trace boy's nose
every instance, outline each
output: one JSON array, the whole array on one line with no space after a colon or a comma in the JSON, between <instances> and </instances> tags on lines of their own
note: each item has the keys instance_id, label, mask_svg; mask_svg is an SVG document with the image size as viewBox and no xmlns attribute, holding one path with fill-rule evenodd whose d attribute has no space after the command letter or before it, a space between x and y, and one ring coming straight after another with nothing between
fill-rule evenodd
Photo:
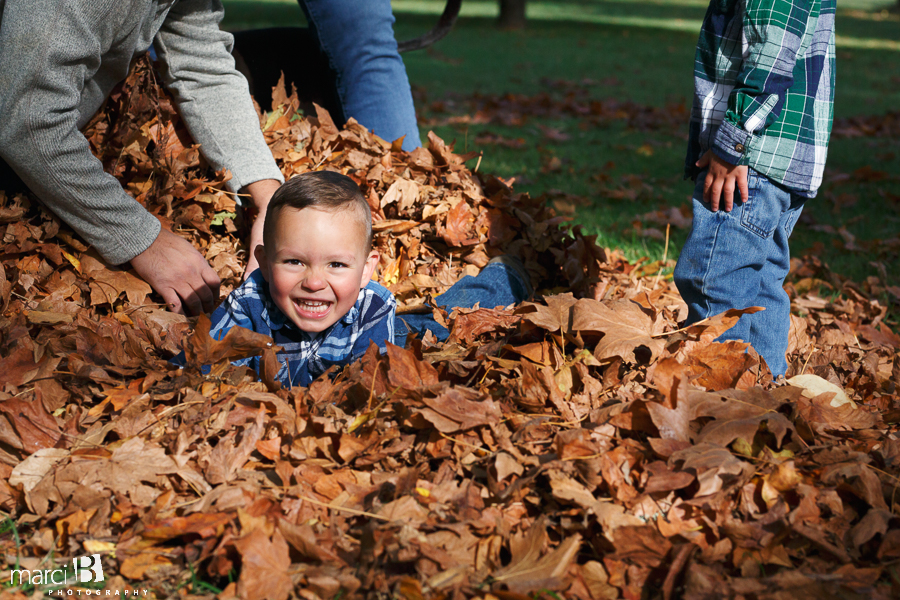
<instances>
[{"instance_id":1,"label":"boy's nose","mask_svg":"<svg viewBox=\"0 0 900 600\"><path fill-rule=\"evenodd\" d=\"M314 269L309 271L301 283L303 287L312 291L317 291L326 287L326 281L323 273Z\"/></svg>"}]
</instances>

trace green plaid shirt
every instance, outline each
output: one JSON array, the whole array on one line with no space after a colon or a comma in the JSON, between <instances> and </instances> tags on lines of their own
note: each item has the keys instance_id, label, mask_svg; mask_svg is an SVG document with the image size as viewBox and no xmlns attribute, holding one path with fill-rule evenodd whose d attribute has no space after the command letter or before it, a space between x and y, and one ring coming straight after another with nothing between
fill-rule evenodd
<instances>
[{"instance_id":1,"label":"green plaid shirt","mask_svg":"<svg viewBox=\"0 0 900 600\"><path fill-rule=\"evenodd\" d=\"M686 176L695 177L698 170L694 163L709 149L730 164L746 165L801 196L814 197L822 180L833 116L835 69L835 46L834 27L836 0L712 0L703 23L695 58L695 90L691 115L689 148L686 160Z\"/></svg>"}]
</instances>

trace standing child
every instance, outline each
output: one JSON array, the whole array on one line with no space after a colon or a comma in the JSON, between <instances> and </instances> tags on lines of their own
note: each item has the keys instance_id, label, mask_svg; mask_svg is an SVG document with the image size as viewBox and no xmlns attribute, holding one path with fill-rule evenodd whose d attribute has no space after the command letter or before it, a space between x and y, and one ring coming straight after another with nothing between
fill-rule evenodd
<instances>
[{"instance_id":1,"label":"standing child","mask_svg":"<svg viewBox=\"0 0 900 600\"><path fill-rule=\"evenodd\" d=\"M835 69L834 28L836 0L711 0L702 28L695 58L695 87L685 174L695 180L692 229L675 268L675 282L689 308L688 325L731 308L764 307L764 311L742 316L736 325L717 339L747 341L766 361L774 377L785 375L790 318L790 300L783 287L790 260L788 239L807 199L813 198L821 184L832 123Z\"/></svg>"},{"instance_id":2,"label":"standing child","mask_svg":"<svg viewBox=\"0 0 900 600\"><path fill-rule=\"evenodd\" d=\"M407 333L431 330L441 340L449 334L428 315L415 315L405 322L396 317L396 302L390 291L370 279L379 261L379 253L372 245L372 219L368 204L353 180L336 172L321 171L298 175L281 186L273 195L264 219L263 244L255 249L259 268L212 313L210 335L219 340L236 325L273 337L274 343L284 349L277 354L281 367L275 378L286 387L308 385L332 365L343 366L361 357L373 342L384 352L388 342L405 343ZM531 290L523 271L506 258L492 262L475 277L465 277L435 300L457 307L508 305L525 299ZM233 362L260 371L260 357L250 357ZM183 354L173 362L183 365Z\"/></svg>"}]
</instances>

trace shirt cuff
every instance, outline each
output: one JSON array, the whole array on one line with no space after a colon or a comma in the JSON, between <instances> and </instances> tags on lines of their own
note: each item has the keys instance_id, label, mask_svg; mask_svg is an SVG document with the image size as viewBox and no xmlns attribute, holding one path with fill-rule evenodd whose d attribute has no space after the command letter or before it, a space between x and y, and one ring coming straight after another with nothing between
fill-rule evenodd
<instances>
[{"instance_id":1,"label":"shirt cuff","mask_svg":"<svg viewBox=\"0 0 900 600\"><path fill-rule=\"evenodd\" d=\"M272 160L271 165L252 165L241 168L237 168L232 171L232 178L226 184L230 191L237 193L244 187L255 182L265 180L272 179L284 184L284 176Z\"/></svg>"},{"instance_id":2,"label":"shirt cuff","mask_svg":"<svg viewBox=\"0 0 900 600\"><path fill-rule=\"evenodd\" d=\"M713 152L721 159L733 165L742 165L747 164L746 153L753 135L736 125L727 121L723 121L720 125L716 134L712 147Z\"/></svg>"},{"instance_id":3,"label":"shirt cuff","mask_svg":"<svg viewBox=\"0 0 900 600\"><path fill-rule=\"evenodd\" d=\"M127 237L112 236L93 241L93 246L106 261L113 265L119 265L124 264L150 247L157 238L161 230L161 225L158 219L141 206L134 202L139 210L134 210L134 215L127 232Z\"/></svg>"}]
</instances>

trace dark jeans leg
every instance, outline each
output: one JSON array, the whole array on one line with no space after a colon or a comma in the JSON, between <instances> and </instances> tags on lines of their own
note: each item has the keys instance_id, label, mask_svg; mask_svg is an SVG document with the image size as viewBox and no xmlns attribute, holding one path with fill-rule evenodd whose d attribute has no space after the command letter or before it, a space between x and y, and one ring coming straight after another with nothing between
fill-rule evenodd
<instances>
[{"instance_id":1,"label":"dark jeans leg","mask_svg":"<svg viewBox=\"0 0 900 600\"><path fill-rule=\"evenodd\" d=\"M436 302L450 311L455 308L471 308L477 304L482 308L491 308L519 303L529 296L529 287L514 269L502 263L491 263L476 276L465 276L444 293L436 297ZM421 337L427 331L431 331L439 341L445 341L449 336L449 331L435 321L431 313L419 314L397 315L395 322L395 344L405 346L408 334L415 333Z\"/></svg>"}]
</instances>

